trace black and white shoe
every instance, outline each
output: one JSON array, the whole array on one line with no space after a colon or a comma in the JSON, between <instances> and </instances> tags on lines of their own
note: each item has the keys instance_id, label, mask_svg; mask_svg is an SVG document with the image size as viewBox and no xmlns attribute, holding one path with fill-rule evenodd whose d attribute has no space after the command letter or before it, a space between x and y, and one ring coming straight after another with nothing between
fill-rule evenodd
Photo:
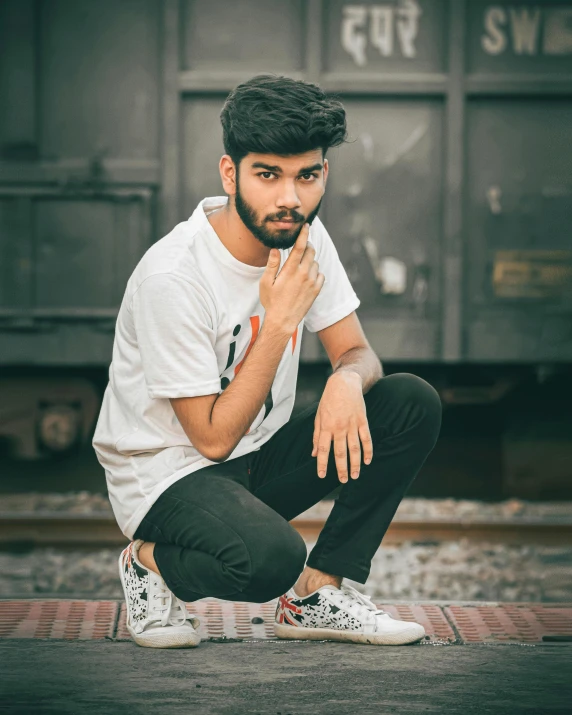
<instances>
[{"instance_id":1,"label":"black and white shoe","mask_svg":"<svg viewBox=\"0 0 572 715\"><path fill-rule=\"evenodd\" d=\"M137 558L139 547L145 542L138 540L129 544L122 552L119 558L119 571L127 606L126 627L134 640L139 646L159 648L180 648L198 646L201 638L196 629L200 624L200 620L187 612L185 604L170 591L162 578L142 565Z\"/></svg>"},{"instance_id":2,"label":"black and white shoe","mask_svg":"<svg viewBox=\"0 0 572 715\"><path fill-rule=\"evenodd\" d=\"M418 623L398 620L376 606L369 598L351 586L344 584L339 588L326 584L304 598L298 596L292 588L278 600L274 626L276 636L285 639L302 639L343 641L376 645L402 645L417 641L425 636L424 627Z\"/></svg>"}]
</instances>

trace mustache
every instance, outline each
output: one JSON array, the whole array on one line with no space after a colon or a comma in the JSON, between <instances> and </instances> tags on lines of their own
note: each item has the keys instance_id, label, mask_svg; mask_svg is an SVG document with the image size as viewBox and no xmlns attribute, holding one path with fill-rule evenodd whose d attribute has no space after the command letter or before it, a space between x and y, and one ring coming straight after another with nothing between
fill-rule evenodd
<instances>
[{"instance_id":1,"label":"mustache","mask_svg":"<svg viewBox=\"0 0 572 715\"><path fill-rule=\"evenodd\" d=\"M276 221L291 220L295 222L300 222L305 220L305 217L301 215L296 212L292 214L280 214L276 216L268 218L267 220Z\"/></svg>"}]
</instances>

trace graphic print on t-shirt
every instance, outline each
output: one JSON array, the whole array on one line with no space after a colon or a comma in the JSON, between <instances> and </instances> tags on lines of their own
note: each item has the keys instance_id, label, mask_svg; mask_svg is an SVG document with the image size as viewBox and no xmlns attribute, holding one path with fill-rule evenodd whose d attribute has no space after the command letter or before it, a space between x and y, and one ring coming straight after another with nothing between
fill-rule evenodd
<instances>
[{"instance_id":1,"label":"graphic print on t-shirt","mask_svg":"<svg viewBox=\"0 0 572 715\"><path fill-rule=\"evenodd\" d=\"M237 375L245 361L260 331L260 316L256 315L250 317L251 335L250 341L243 357L234 367L233 372L233 376ZM265 400L264 407L264 414L258 426L266 419L273 407L272 388L271 388ZM236 348L236 340L232 340L230 344L227 362L224 371L228 370L232 365L235 358ZM221 385L222 391L227 388L231 381L229 378L221 376ZM294 354L297 338L298 326L292 335L292 354ZM237 337L243 327L238 323L233 330L233 336ZM244 434L249 434L250 429Z\"/></svg>"}]
</instances>

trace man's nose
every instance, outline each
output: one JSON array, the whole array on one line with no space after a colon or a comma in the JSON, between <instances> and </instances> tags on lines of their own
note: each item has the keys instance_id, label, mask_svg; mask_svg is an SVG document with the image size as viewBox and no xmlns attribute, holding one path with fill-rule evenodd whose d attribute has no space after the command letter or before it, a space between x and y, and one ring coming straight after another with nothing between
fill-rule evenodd
<instances>
[{"instance_id":1,"label":"man's nose","mask_svg":"<svg viewBox=\"0 0 572 715\"><path fill-rule=\"evenodd\" d=\"M295 183L286 181L282 183L281 190L276 202L277 208L283 208L294 209L302 205L297 194Z\"/></svg>"}]
</instances>

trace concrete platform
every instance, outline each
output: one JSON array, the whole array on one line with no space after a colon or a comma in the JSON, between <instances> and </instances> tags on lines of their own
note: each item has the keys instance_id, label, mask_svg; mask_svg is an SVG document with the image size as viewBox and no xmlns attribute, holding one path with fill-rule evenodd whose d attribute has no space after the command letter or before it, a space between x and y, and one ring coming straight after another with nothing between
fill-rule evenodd
<instances>
[{"instance_id":1,"label":"concrete platform","mask_svg":"<svg viewBox=\"0 0 572 715\"><path fill-rule=\"evenodd\" d=\"M428 634L424 640L407 646L385 647L327 642L287 641L275 639L272 628L275 600L264 604L236 603L205 598L188 606L201 620L202 641L198 648L183 650L158 650L139 648L127 637L124 604L113 600L99 601L47 599L0 601L0 712L24 715L95 713L226 715L352 715L390 713L543 713L570 715L572 699L572 604L555 604L476 602L399 602L379 605L401 619L422 622Z\"/></svg>"},{"instance_id":2,"label":"concrete platform","mask_svg":"<svg viewBox=\"0 0 572 715\"><path fill-rule=\"evenodd\" d=\"M467 647L421 646L380 647L338 643L259 640L220 644L208 641L188 650L157 650L140 648L131 642L38 640L29 639L0 641L0 712L15 715L54 715L96 713L100 715L334 715L437 714L570 715L572 698L572 647L564 644L474 644Z\"/></svg>"}]
</instances>

